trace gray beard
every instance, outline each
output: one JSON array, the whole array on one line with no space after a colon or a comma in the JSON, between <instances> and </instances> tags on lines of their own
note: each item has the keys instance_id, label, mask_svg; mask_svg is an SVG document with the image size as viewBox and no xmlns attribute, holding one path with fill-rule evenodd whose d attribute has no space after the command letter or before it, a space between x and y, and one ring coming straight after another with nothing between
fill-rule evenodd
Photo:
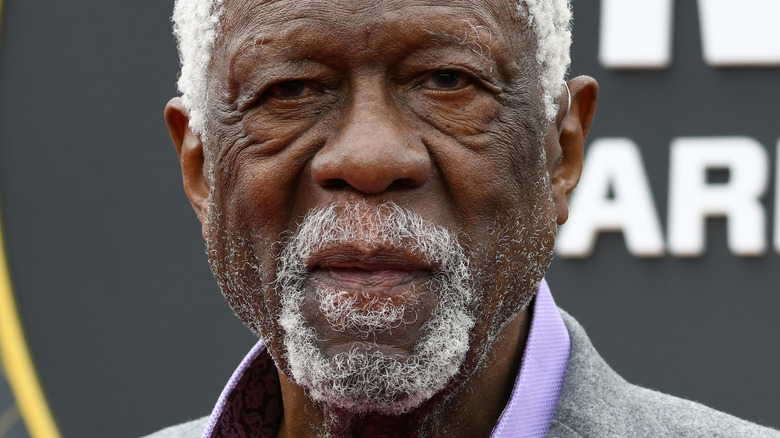
<instances>
[{"instance_id":1,"label":"gray beard","mask_svg":"<svg viewBox=\"0 0 780 438\"><path fill-rule=\"evenodd\" d=\"M373 207L361 202L340 208L330 207L310 211L298 230L286 243L278 260L277 285L281 303L279 324L283 330L282 341L293 381L307 389L312 400L356 413L374 412L397 415L415 408L443 389L459 371L469 349L470 334L476 322L471 307L473 296L468 259L454 235L444 228L426 221L417 214L391 203ZM391 330L406 324L407 307L417 303L405 300L401 304L378 298L366 309L356 305L358 298L345 291L314 284L320 315L325 318L334 330L347 332L364 341L355 343L348 351L327 356L318 345L318 334L301 312L305 297L305 288L309 279L306 263L312 253L327 247L342 244L409 250L439 269L422 287L437 298L438 302L411 354L407 356L388 354L377 349L368 339L371 334Z\"/></svg>"}]
</instances>

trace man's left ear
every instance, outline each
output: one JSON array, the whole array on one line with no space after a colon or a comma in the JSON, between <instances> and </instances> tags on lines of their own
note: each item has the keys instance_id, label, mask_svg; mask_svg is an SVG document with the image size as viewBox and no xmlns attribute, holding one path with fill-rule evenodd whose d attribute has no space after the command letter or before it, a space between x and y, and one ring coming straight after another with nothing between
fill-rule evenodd
<instances>
[{"instance_id":1,"label":"man's left ear","mask_svg":"<svg viewBox=\"0 0 780 438\"><path fill-rule=\"evenodd\" d=\"M568 201L580 178L583 162L585 141L595 113L598 91L598 85L594 78L586 76L579 76L569 81L568 85L571 95L571 106L567 115L565 115L569 97L565 90L559 98L559 105L563 114L559 116L554 127L557 141L552 154L548 154L548 159L552 160L551 180L558 225L565 223L568 218Z\"/></svg>"}]
</instances>

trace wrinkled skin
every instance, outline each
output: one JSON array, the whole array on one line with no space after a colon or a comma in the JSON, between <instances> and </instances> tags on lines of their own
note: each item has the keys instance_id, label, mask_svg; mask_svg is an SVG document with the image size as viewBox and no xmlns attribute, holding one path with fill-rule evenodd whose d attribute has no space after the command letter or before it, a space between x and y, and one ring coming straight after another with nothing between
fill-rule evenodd
<instances>
[{"instance_id":1,"label":"wrinkled skin","mask_svg":"<svg viewBox=\"0 0 780 438\"><path fill-rule=\"evenodd\" d=\"M321 432L337 436L488 436L508 399L520 362L529 324L527 304L551 259L556 227L568 218L567 201L579 178L585 137L595 110L597 86L594 80L583 76L569 81L574 103L565 121L566 92L559 97L560 111L555 122L545 121L534 38L511 1L228 0L212 63L207 135L202 138L189 131L186 111L177 97L166 106L166 119L182 165L185 189L201 222L215 273L233 310L253 330L264 337L281 374L285 419L278 436L315 436ZM476 318L470 349L459 373L445 389L412 411L399 416L372 414L357 416L307 399L306 391L290 379L278 320L280 300L273 284L281 238L296 230L303 216L313 208L361 201L375 205L391 201L453 232L468 251L478 298L472 310ZM410 324L381 346L395 352L409 351L423 329L421 324ZM421 299L419 312L426 316L435 304Z\"/></svg>"}]
</instances>

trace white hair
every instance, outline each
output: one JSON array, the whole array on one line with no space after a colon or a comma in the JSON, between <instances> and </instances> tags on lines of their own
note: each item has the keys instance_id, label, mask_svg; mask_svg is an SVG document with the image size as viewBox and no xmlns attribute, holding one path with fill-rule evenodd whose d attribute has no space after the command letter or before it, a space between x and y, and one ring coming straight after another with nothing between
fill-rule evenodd
<instances>
[{"instance_id":1,"label":"white hair","mask_svg":"<svg viewBox=\"0 0 780 438\"><path fill-rule=\"evenodd\" d=\"M570 0L519 0L518 9L524 14L523 5L527 8L528 15L527 20L533 28L537 37L537 50L536 57L540 67L542 88L544 92L545 114L548 120L553 121L557 115L558 107L555 99L560 93L565 82L565 78L571 62L570 49L572 41Z\"/></svg>"},{"instance_id":2,"label":"white hair","mask_svg":"<svg viewBox=\"0 0 780 438\"><path fill-rule=\"evenodd\" d=\"M220 18L222 10L223 0L176 0L172 17L174 34L177 40L181 70L177 84L182 96L183 104L189 114L189 125L193 132L200 134L205 134L206 111L208 100L208 89L207 78L214 45L220 32Z\"/></svg>"},{"instance_id":3,"label":"white hair","mask_svg":"<svg viewBox=\"0 0 780 438\"><path fill-rule=\"evenodd\" d=\"M177 85L182 95L183 103L189 114L189 127L197 134L205 134L208 93L207 77L214 46L220 31L220 19L223 9L223 0L176 0L172 19L174 23L173 29L177 40L180 59L181 70ZM570 62L571 30L571 19L570 0L518 0L518 9L527 19L537 35L537 60L540 66L542 87L544 95L545 115L548 120L554 120L558 109L555 99L561 91Z\"/></svg>"}]
</instances>

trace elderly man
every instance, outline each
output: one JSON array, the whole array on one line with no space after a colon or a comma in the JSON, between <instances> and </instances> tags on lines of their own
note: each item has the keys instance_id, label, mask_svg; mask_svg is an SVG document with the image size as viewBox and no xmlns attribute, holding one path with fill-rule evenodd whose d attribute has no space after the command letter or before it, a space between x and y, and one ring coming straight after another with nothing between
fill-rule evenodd
<instances>
[{"instance_id":1,"label":"elderly man","mask_svg":"<svg viewBox=\"0 0 780 438\"><path fill-rule=\"evenodd\" d=\"M731 436L776 437L780 434L695 404L630 385L611 371L594 350L579 324L556 308L543 277L551 260L557 226L567 221L567 201L580 176L584 143L596 106L597 83L587 76L564 81L569 62L570 16L568 0L275 0L177 0L174 18L182 65L179 87L183 96L170 101L164 113L181 162L185 190L201 222L212 270L233 311L262 340L249 354L229 382L211 416L159 432L155 437L476 437Z\"/></svg>"}]
</instances>

